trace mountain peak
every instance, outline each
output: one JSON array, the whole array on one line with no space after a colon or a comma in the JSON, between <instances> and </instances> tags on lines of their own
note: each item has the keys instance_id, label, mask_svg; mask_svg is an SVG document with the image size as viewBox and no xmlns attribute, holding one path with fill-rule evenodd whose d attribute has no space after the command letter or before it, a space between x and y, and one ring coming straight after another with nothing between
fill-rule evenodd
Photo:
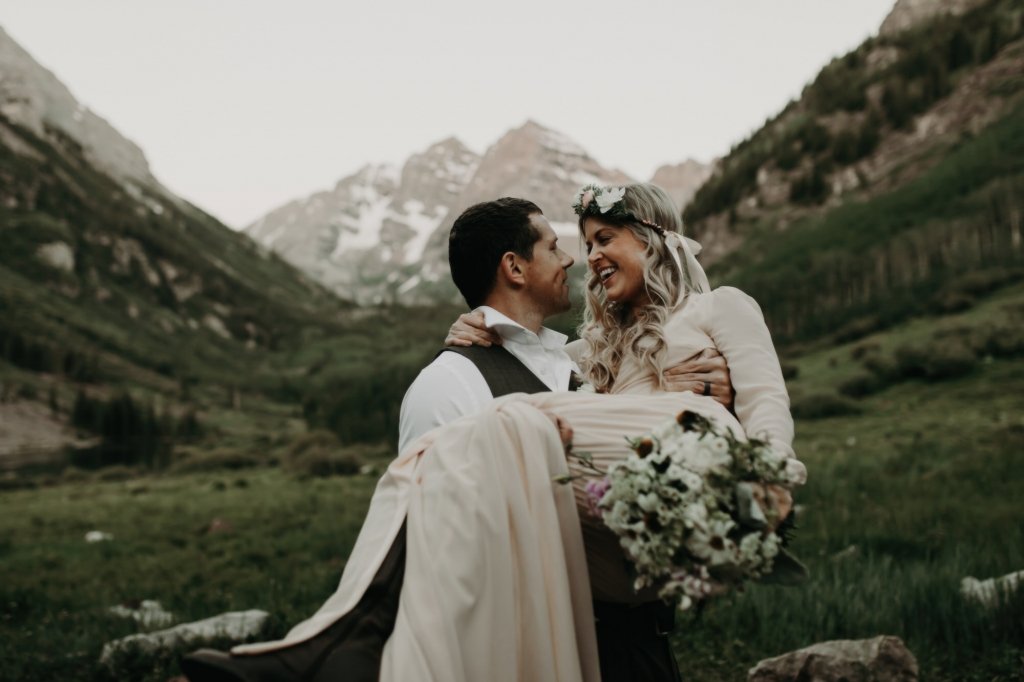
<instances>
[{"instance_id":1,"label":"mountain peak","mask_svg":"<svg viewBox=\"0 0 1024 682\"><path fill-rule=\"evenodd\" d=\"M689 159L677 164L668 164L660 166L651 178L651 182L665 189L679 208L683 208L690 200L698 189L711 175L713 164L705 164L693 159Z\"/></svg>"},{"instance_id":2,"label":"mountain peak","mask_svg":"<svg viewBox=\"0 0 1024 682\"><path fill-rule=\"evenodd\" d=\"M132 181L157 190L167 196L172 196L153 176L143 152L137 145L124 137L107 122L78 101L67 88L54 74L39 63L0 27L0 111L4 116L42 136L46 136L48 127L56 128L80 144L87 158L110 175L122 181Z\"/></svg>"},{"instance_id":3,"label":"mountain peak","mask_svg":"<svg viewBox=\"0 0 1024 682\"><path fill-rule=\"evenodd\" d=\"M430 145L428 149L440 148L449 149L470 149L460 139L453 135L451 135Z\"/></svg>"},{"instance_id":4,"label":"mountain peak","mask_svg":"<svg viewBox=\"0 0 1024 682\"><path fill-rule=\"evenodd\" d=\"M505 133L492 148L512 146L522 148L529 146L537 146L558 154L579 157L589 159L589 155L583 147L566 135L554 129L543 125L529 118L524 124Z\"/></svg>"}]
</instances>

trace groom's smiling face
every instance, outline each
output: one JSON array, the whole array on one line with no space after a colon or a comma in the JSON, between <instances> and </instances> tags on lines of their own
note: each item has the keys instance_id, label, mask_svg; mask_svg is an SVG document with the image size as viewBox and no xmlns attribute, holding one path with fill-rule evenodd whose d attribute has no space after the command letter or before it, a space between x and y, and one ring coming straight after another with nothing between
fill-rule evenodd
<instances>
[{"instance_id":1,"label":"groom's smiling face","mask_svg":"<svg viewBox=\"0 0 1024 682\"><path fill-rule=\"evenodd\" d=\"M531 296L545 311L545 315L552 315L569 310L570 306L568 279L568 268L574 263L573 258L558 246L558 237L545 217L539 213L533 213L530 218L530 223L539 236L538 240L534 243L531 261L524 262L526 279L526 290Z\"/></svg>"}]
</instances>

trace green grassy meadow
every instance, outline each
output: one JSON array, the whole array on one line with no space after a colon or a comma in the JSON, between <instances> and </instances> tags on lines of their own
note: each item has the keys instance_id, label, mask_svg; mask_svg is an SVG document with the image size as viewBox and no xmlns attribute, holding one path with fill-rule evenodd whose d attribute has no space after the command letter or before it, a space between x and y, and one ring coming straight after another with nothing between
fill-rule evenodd
<instances>
[{"instance_id":1,"label":"green grassy meadow","mask_svg":"<svg viewBox=\"0 0 1024 682\"><path fill-rule=\"evenodd\" d=\"M846 415L797 420L797 451L807 463L811 478L796 500L802 509L793 549L811 567L811 581L798 588L754 586L682 618L674 642L685 680L740 680L758 660L826 639L895 635L903 638L920 662L922 680L1024 680L1024 593L990 612L960 597L960 579L969 574L982 579L1024 569L1024 357L980 354L968 370L946 379L896 378L863 398L844 398ZM376 476L307 477L282 468L259 467L136 476L125 470L73 471L37 487L0 492L0 605L0 673L10 680L166 680L178 673L174 656L124 656L110 668L97 664L103 643L137 631L134 623L108 615L109 606L156 598L182 623L228 611L261 607L273 615L261 637L277 636L313 611L334 588L359 528ZM918 319L850 344L811 350L785 361L795 375L790 384L794 405L832 395L872 357L885 360L905 346L1012 327L1024 308L1024 285L1000 290L961 315ZM89 544L83 538L90 529L113 533L113 541Z\"/></svg>"},{"instance_id":2,"label":"green grassy meadow","mask_svg":"<svg viewBox=\"0 0 1024 682\"><path fill-rule=\"evenodd\" d=\"M797 422L796 450L809 468L809 481L796 500L802 507L793 548L809 566L812 579L800 589L759 586L710 606L702 615L685 621L676 636L676 651L686 680L739 680L758 660L827 639L866 638L881 634L900 636L919 659L922 680L1024 680L1024 591L991 612L961 598L959 588L962 577L988 578L1024 569L1024 360L982 358L973 372L947 381L906 380L858 402L861 414ZM858 370L854 348L868 343L889 350L908 343L923 343L944 329L988 328L999 323L1022 300L1019 286L964 314L936 321L923 318L867 339L795 358L798 375L789 385L795 405L806 395L817 397Z\"/></svg>"}]
</instances>

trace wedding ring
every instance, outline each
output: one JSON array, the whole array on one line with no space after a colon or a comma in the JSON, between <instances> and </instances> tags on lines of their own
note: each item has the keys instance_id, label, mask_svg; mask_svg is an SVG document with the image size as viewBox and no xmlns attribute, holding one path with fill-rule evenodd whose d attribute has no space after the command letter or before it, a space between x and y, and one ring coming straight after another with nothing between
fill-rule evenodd
<instances>
[{"instance_id":1,"label":"wedding ring","mask_svg":"<svg viewBox=\"0 0 1024 682\"><path fill-rule=\"evenodd\" d=\"M703 396L711 396L711 385L709 382L705 381L704 384Z\"/></svg>"}]
</instances>

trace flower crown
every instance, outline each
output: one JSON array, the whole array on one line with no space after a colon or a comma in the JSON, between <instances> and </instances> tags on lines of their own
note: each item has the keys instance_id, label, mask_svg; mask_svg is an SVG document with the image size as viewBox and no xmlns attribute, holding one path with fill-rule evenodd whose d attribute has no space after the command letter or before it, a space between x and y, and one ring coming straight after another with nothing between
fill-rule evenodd
<instances>
[{"instance_id":1,"label":"flower crown","mask_svg":"<svg viewBox=\"0 0 1024 682\"><path fill-rule=\"evenodd\" d=\"M626 189L625 187L604 187L594 184L587 184L580 189L573 206L575 213L582 218L586 216L622 218L642 224L656 231L664 238L666 234L666 230L656 223L636 216L625 208L622 202Z\"/></svg>"}]
</instances>

